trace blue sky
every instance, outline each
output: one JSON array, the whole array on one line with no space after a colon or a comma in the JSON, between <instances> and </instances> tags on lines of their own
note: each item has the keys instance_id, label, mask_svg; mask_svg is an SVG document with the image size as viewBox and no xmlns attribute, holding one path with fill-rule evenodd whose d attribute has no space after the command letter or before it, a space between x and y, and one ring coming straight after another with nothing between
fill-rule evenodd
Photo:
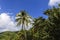
<instances>
[{"instance_id":1,"label":"blue sky","mask_svg":"<svg viewBox=\"0 0 60 40\"><path fill-rule=\"evenodd\" d=\"M26 10L29 14L30 15L35 18L39 16L43 16L46 17L43 15L43 11L47 9L48 8L48 4L49 0L0 0L0 5L1 9L0 10L0 14L2 12L6 12L13 13L13 15L17 15L15 14L19 12L22 10Z\"/></svg>"},{"instance_id":2,"label":"blue sky","mask_svg":"<svg viewBox=\"0 0 60 40\"><path fill-rule=\"evenodd\" d=\"M43 12L47 9L53 6L58 6L56 5L60 3L60 0L0 0L0 32L11 31L17 31L21 29L21 25L20 27L16 27L16 23L17 24L14 20L15 20L15 15L21 11L22 10L26 10L29 14L30 15L34 18L36 18L40 16L45 17L43 18L47 18L48 17L44 15ZM28 29L32 27L32 26L33 25L29 25L30 27L26 29Z\"/></svg>"}]
</instances>

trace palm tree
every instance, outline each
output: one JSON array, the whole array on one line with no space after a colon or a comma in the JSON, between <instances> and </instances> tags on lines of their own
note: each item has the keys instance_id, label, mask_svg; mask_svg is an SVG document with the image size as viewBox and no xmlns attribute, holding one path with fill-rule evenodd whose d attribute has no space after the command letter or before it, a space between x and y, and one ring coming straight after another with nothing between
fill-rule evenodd
<instances>
[{"instance_id":1,"label":"palm tree","mask_svg":"<svg viewBox=\"0 0 60 40\"><path fill-rule=\"evenodd\" d=\"M17 14L16 17L17 26L23 25L22 26L22 31L26 32L25 33L25 40L27 40L26 31L26 27L30 26L29 25L30 22L31 24L31 19L30 21L31 18L27 13L25 10L23 10Z\"/></svg>"}]
</instances>

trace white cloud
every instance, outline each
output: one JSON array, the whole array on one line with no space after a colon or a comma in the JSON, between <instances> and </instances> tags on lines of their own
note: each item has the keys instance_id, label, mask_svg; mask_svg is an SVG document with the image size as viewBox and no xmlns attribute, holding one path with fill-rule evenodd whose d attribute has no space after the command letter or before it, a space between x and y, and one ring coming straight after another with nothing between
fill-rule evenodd
<instances>
[{"instance_id":1,"label":"white cloud","mask_svg":"<svg viewBox=\"0 0 60 40\"><path fill-rule=\"evenodd\" d=\"M19 30L16 26L16 24L13 20L11 16L10 16L6 13L1 13L0 16L0 32L7 31L18 31Z\"/></svg>"},{"instance_id":2,"label":"white cloud","mask_svg":"<svg viewBox=\"0 0 60 40\"><path fill-rule=\"evenodd\" d=\"M57 6L60 2L60 0L49 0L49 1L48 5L51 6Z\"/></svg>"},{"instance_id":3,"label":"white cloud","mask_svg":"<svg viewBox=\"0 0 60 40\"><path fill-rule=\"evenodd\" d=\"M18 23L14 22L14 17L9 15L8 13L1 13L0 16L0 32L9 31L17 31L21 30L22 27L20 26L21 27L16 27L16 24ZM27 30L33 26L31 25L30 23L28 28L26 28Z\"/></svg>"}]
</instances>

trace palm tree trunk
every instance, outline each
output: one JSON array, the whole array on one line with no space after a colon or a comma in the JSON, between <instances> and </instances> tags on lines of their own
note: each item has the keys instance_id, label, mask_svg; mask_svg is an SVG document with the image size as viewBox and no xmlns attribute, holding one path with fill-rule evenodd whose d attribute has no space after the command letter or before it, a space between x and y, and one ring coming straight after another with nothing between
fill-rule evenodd
<instances>
[{"instance_id":1,"label":"palm tree trunk","mask_svg":"<svg viewBox=\"0 0 60 40\"><path fill-rule=\"evenodd\" d=\"M27 37L25 27L24 22L23 20L22 29L23 33L24 31L25 40L27 40Z\"/></svg>"},{"instance_id":2,"label":"palm tree trunk","mask_svg":"<svg viewBox=\"0 0 60 40\"><path fill-rule=\"evenodd\" d=\"M25 40L27 40L27 36L25 28L25 24L24 27L24 28Z\"/></svg>"}]
</instances>

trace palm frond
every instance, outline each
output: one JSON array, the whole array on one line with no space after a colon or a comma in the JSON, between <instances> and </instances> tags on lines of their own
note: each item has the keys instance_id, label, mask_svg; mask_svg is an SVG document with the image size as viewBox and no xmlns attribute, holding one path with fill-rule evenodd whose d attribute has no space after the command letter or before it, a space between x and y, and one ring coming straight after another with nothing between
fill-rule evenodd
<instances>
[{"instance_id":1,"label":"palm frond","mask_svg":"<svg viewBox=\"0 0 60 40\"><path fill-rule=\"evenodd\" d=\"M21 22L23 21L19 20L18 19L17 26L19 26L23 23Z\"/></svg>"}]
</instances>

